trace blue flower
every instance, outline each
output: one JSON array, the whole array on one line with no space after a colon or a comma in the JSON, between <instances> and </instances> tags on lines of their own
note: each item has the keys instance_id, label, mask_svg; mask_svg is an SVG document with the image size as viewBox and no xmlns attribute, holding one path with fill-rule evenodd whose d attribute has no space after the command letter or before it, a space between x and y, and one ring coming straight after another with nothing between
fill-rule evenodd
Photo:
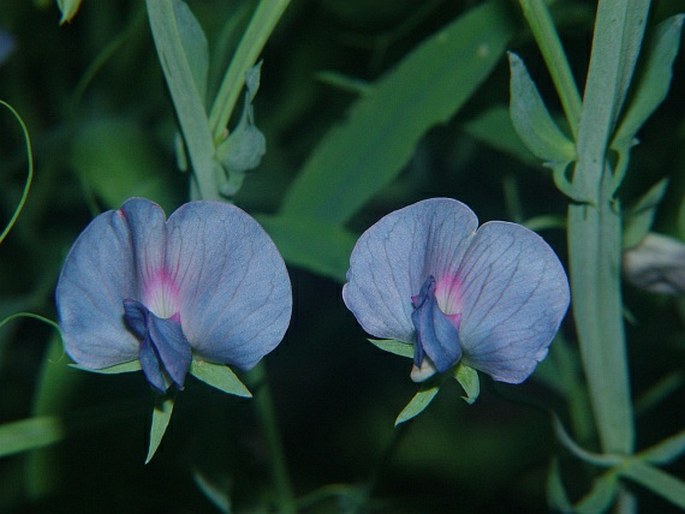
<instances>
[{"instance_id":1,"label":"blue flower","mask_svg":"<svg viewBox=\"0 0 685 514\"><path fill-rule=\"evenodd\" d=\"M284 263L274 244L257 222L237 207L220 202L198 201L184 204L166 220L163 209L146 199L129 199L119 210L105 212L95 218L79 236L67 257L56 287L56 303L66 351L77 364L95 371L138 359L148 383L162 393L172 384L181 389L193 358L249 369L280 342L289 323L292 307L291 285Z\"/></svg>"},{"instance_id":2,"label":"blue flower","mask_svg":"<svg viewBox=\"0 0 685 514\"><path fill-rule=\"evenodd\" d=\"M423 381L436 372L445 372L460 362L487 374L496 380L511 383L520 383L528 377L543 358L568 308L570 295L566 274L554 251L537 234L518 224L500 221L487 222L479 228L477 216L463 203L450 199L438 198L421 201L387 215L363 233L353 250L343 292L344 302L364 329L374 337L393 339L414 345L414 363L411 376L416 381Z\"/></svg>"}]
</instances>

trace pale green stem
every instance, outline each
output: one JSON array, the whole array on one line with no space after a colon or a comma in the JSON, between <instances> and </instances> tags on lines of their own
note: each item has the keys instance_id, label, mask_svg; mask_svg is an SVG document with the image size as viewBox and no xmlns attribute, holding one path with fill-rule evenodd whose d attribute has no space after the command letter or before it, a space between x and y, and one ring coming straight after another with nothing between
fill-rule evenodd
<instances>
[{"instance_id":1,"label":"pale green stem","mask_svg":"<svg viewBox=\"0 0 685 514\"><path fill-rule=\"evenodd\" d=\"M646 19L649 1L602 0L598 7L592 51L577 141L578 160L574 171L573 184L576 193L588 202L569 206L569 247L574 311L581 354L602 449L607 452L631 454L634 446L634 430L622 311L620 280L621 218L620 209L614 199L616 186L607 158L607 146L632 72L626 70L627 62L635 62L634 55L639 49L644 27L626 23L641 14Z\"/></svg>"},{"instance_id":2,"label":"pale green stem","mask_svg":"<svg viewBox=\"0 0 685 514\"><path fill-rule=\"evenodd\" d=\"M585 203L569 205L568 234L573 308L580 350L601 447L605 453L630 454L634 451L635 433L623 320L620 276L622 227L620 207L614 196L618 185L607 159L608 145L630 82L642 39L649 6L649 0L601 0L598 5L591 56L576 143L577 160L572 179L574 192ZM637 512L637 504L628 490L621 490L616 507L621 514Z\"/></svg>"}]
</instances>

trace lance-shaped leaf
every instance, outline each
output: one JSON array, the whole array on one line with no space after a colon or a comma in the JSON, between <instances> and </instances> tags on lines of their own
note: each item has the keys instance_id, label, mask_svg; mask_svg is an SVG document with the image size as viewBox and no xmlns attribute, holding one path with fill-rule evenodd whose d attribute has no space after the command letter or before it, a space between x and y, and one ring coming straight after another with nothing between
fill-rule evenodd
<instances>
[{"instance_id":1,"label":"lance-shaped leaf","mask_svg":"<svg viewBox=\"0 0 685 514\"><path fill-rule=\"evenodd\" d=\"M413 154L416 144L426 131L436 124L446 122L468 99L499 61L514 29L510 15L502 3L490 0L478 6L437 32L421 44L393 69L368 88L365 94L354 103L344 121L330 130L321 140L304 165L284 199L281 214L295 218L312 218L337 224L346 222L370 199L397 176Z\"/></svg>"},{"instance_id":2,"label":"lance-shaped leaf","mask_svg":"<svg viewBox=\"0 0 685 514\"><path fill-rule=\"evenodd\" d=\"M510 84L510 114L515 130L531 152L539 158L548 163L569 163L575 159L575 150L574 145L559 129L549 112L523 62L516 54L509 52L509 59L511 79Z\"/></svg>"},{"instance_id":3,"label":"lance-shaped leaf","mask_svg":"<svg viewBox=\"0 0 685 514\"><path fill-rule=\"evenodd\" d=\"M62 13L62 16L60 20L60 25L70 21L74 18L78 11L83 0L57 0L58 7Z\"/></svg>"},{"instance_id":4,"label":"lance-shaped leaf","mask_svg":"<svg viewBox=\"0 0 685 514\"><path fill-rule=\"evenodd\" d=\"M218 180L221 174L221 168L214 155L214 145L209 126L204 99L206 84L206 42L199 26L189 10L181 0L154 1L147 0L146 4L152 32L160 62L173 102L192 166L197 177L197 183L203 199L219 199Z\"/></svg>"},{"instance_id":5,"label":"lance-shaped leaf","mask_svg":"<svg viewBox=\"0 0 685 514\"><path fill-rule=\"evenodd\" d=\"M510 84L510 115L516 132L533 154L544 161L545 165L553 169L553 179L558 189L574 200L581 202L585 200L576 196L573 187L566 174L569 164L575 160L575 146L559 129L546 107L539 93L522 60L516 54L509 52L509 58L511 79Z\"/></svg>"},{"instance_id":6,"label":"lance-shaped leaf","mask_svg":"<svg viewBox=\"0 0 685 514\"><path fill-rule=\"evenodd\" d=\"M425 388L421 388L399 414L395 421L395 426L410 420L418 415L426 409L430 403L435 397L439 391L439 385L435 385Z\"/></svg>"},{"instance_id":7,"label":"lance-shaped leaf","mask_svg":"<svg viewBox=\"0 0 685 514\"><path fill-rule=\"evenodd\" d=\"M682 27L685 15L680 14L667 19L659 24L654 35L653 40L648 50L643 70L638 79L633 96L613 140L612 147L619 151L625 151L630 147L637 132L644 123L665 98L669 90L673 74L672 67L679 50Z\"/></svg>"},{"instance_id":8,"label":"lance-shaped leaf","mask_svg":"<svg viewBox=\"0 0 685 514\"><path fill-rule=\"evenodd\" d=\"M669 182L666 177L655 184L626 211L624 217L623 240L623 248L629 248L635 246L648 234L652 226L656 211L666 191Z\"/></svg>"},{"instance_id":9,"label":"lance-shaped leaf","mask_svg":"<svg viewBox=\"0 0 685 514\"><path fill-rule=\"evenodd\" d=\"M157 398L155 404L152 415L148 453L145 460L145 465L150 462L160 445L170 421L173 410L175 398L173 394L166 396Z\"/></svg>"}]
</instances>

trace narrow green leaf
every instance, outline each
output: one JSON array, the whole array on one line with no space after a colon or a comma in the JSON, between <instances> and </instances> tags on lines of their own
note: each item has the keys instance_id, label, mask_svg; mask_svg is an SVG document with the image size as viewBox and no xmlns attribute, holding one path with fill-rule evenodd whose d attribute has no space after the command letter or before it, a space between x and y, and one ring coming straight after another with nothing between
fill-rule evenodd
<instances>
[{"instance_id":1,"label":"narrow green leaf","mask_svg":"<svg viewBox=\"0 0 685 514\"><path fill-rule=\"evenodd\" d=\"M202 96L199 91L194 73L195 67L188 61L189 57L183 44L182 31L188 34L187 27L183 30L177 17L179 0L146 0L146 4L151 28L160 63L170 92L197 182L200 196L205 199L220 199L217 181L223 171L214 156L214 146Z\"/></svg>"},{"instance_id":2,"label":"narrow green leaf","mask_svg":"<svg viewBox=\"0 0 685 514\"><path fill-rule=\"evenodd\" d=\"M685 451L685 430L684 430L639 453L638 457L642 460L649 463L663 465L669 464L679 458Z\"/></svg>"},{"instance_id":3,"label":"narrow green leaf","mask_svg":"<svg viewBox=\"0 0 685 514\"><path fill-rule=\"evenodd\" d=\"M659 24L645 59L643 71L638 78L633 97L614 137L613 147L618 148L622 146L631 145L632 141L639 129L664 99L669 91L673 73L672 68L680 47L681 32L685 15L680 14L667 19Z\"/></svg>"},{"instance_id":4,"label":"narrow green leaf","mask_svg":"<svg viewBox=\"0 0 685 514\"><path fill-rule=\"evenodd\" d=\"M368 201L396 177L410 158L418 141L429 128L452 117L490 73L499 60L513 32L513 27L506 5L491 0L473 9L423 42L396 67L371 86L367 92L353 104L344 121L331 129L319 142L295 180L284 200L281 213L287 217L310 218L337 224L345 223Z\"/></svg>"},{"instance_id":5,"label":"narrow green leaf","mask_svg":"<svg viewBox=\"0 0 685 514\"><path fill-rule=\"evenodd\" d=\"M53 416L41 416L7 423L0 425L0 457L2 457L38 448L45 447L60 441L66 437L66 430L62 421L59 417Z\"/></svg>"},{"instance_id":6,"label":"narrow green leaf","mask_svg":"<svg viewBox=\"0 0 685 514\"><path fill-rule=\"evenodd\" d=\"M574 185L579 196L589 198L591 203L595 203L610 135L614 130L617 118L629 84L643 35L645 22L648 16L649 0L617 0L612 2L605 1L598 4L593 39L593 43L577 142L578 163L574 175Z\"/></svg>"},{"instance_id":7,"label":"narrow green leaf","mask_svg":"<svg viewBox=\"0 0 685 514\"><path fill-rule=\"evenodd\" d=\"M158 448L169 424L173 410L175 397L173 393L164 396L160 396L155 399L155 405L153 410L148 453L146 457L145 464L150 462Z\"/></svg>"},{"instance_id":8,"label":"narrow green leaf","mask_svg":"<svg viewBox=\"0 0 685 514\"><path fill-rule=\"evenodd\" d=\"M336 280L341 283L345 281L345 277L349 264L349 257L356 241L358 236L339 226L311 218L302 219L279 216L257 215L256 218L272 238L287 263Z\"/></svg>"},{"instance_id":9,"label":"narrow green leaf","mask_svg":"<svg viewBox=\"0 0 685 514\"><path fill-rule=\"evenodd\" d=\"M397 340L391 339L369 339L367 340L380 349L396 355L409 358L413 358L415 352L414 345L412 344Z\"/></svg>"},{"instance_id":10,"label":"narrow green leaf","mask_svg":"<svg viewBox=\"0 0 685 514\"><path fill-rule=\"evenodd\" d=\"M220 142L225 136L225 130L241 91L249 69L253 67L265 44L291 0L261 0L258 5L232 57L211 108L209 119L210 128L216 143Z\"/></svg>"},{"instance_id":11,"label":"narrow green leaf","mask_svg":"<svg viewBox=\"0 0 685 514\"><path fill-rule=\"evenodd\" d=\"M478 374L476 370L460 362L457 366L454 372L454 377L464 390L466 395L461 397L469 404L474 404L480 393L480 386Z\"/></svg>"},{"instance_id":12,"label":"narrow green leaf","mask_svg":"<svg viewBox=\"0 0 685 514\"><path fill-rule=\"evenodd\" d=\"M81 366L77 364L70 364L71 367L81 370L101 374L115 374L139 371L141 368L140 361L136 359L123 363L114 365L106 368L98 369L92 369Z\"/></svg>"},{"instance_id":13,"label":"narrow green leaf","mask_svg":"<svg viewBox=\"0 0 685 514\"><path fill-rule=\"evenodd\" d=\"M60 442L68 437L79 436L93 437L102 427L111 426L113 422L119 422L142 412L139 402L129 400L112 404L105 404L101 405L62 416L51 415L34 417L6 423L0 425L0 458L10 455L46 447Z\"/></svg>"},{"instance_id":14,"label":"narrow green leaf","mask_svg":"<svg viewBox=\"0 0 685 514\"><path fill-rule=\"evenodd\" d=\"M200 380L226 393L244 397L252 397L251 393L230 368L226 365L208 362L197 358L193 358L189 371L194 376Z\"/></svg>"},{"instance_id":15,"label":"narrow green leaf","mask_svg":"<svg viewBox=\"0 0 685 514\"><path fill-rule=\"evenodd\" d=\"M607 511L613 502L618 492L618 475L613 469L604 473L594 480L591 490L580 500L573 506L572 512L579 514L595 514Z\"/></svg>"},{"instance_id":16,"label":"narrow green leaf","mask_svg":"<svg viewBox=\"0 0 685 514\"><path fill-rule=\"evenodd\" d=\"M605 2L608 16L602 18L602 24L595 27L596 30L605 30L607 39L613 39L611 45L622 50L618 55L619 61L617 87L615 102L617 110L616 116L623 105L630 89L637 61L642 45L646 23L649 18L649 11L651 0L621 0L617 2L613 1ZM605 8L600 5L597 10Z\"/></svg>"},{"instance_id":17,"label":"narrow green leaf","mask_svg":"<svg viewBox=\"0 0 685 514\"><path fill-rule=\"evenodd\" d=\"M626 210L624 217L623 240L623 248L630 248L638 244L649 232L652 226L656 211L666 191L669 182L668 178L664 178L651 187L632 207Z\"/></svg>"},{"instance_id":18,"label":"narrow green leaf","mask_svg":"<svg viewBox=\"0 0 685 514\"><path fill-rule=\"evenodd\" d=\"M427 407L437 394L439 390L439 385L435 385L421 388L399 414L395 421L395 426L405 422L413 418L422 412Z\"/></svg>"},{"instance_id":19,"label":"narrow green leaf","mask_svg":"<svg viewBox=\"0 0 685 514\"><path fill-rule=\"evenodd\" d=\"M620 474L651 490L682 509L685 509L685 482L649 464L638 459L632 459L628 465L621 469Z\"/></svg>"},{"instance_id":20,"label":"narrow green leaf","mask_svg":"<svg viewBox=\"0 0 685 514\"><path fill-rule=\"evenodd\" d=\"M60 25L70 21L74 18L78 11L83 0L57 0L57 4L62 14L60 21Z\"/></svg>"},{"instance_id":21,"label":"narrow green leaf","mask_svg":"<svg viewBox=\"0 0 685 514\"><path fill-rule=\"evenodd\" d=\"M178 32L191 73L194 80L197 91L204 104L207 92L207 84L209 64L209 56L207 40L202 28L186 3L179 0L173 0L173 7L178 27Z\"/></svg>"},{"instance_id":22,"label":"narrow green leaf","mask_svg":"<svg viewBox=\"0 0 685 514\"><path fill-rule=\"evenodd\" d=\"M511 77L510 84L510 113L514 128L521 139L533 154L544 161L553 163L558 162L568 163L575 159L575 150L574 145L559 129L546 107L539 93L522 60L516 54L509 52L509 60Z\"/></svg>"},{"instance_id":23,"label":"narrow green leaf","mask_svg":"<svg viewBox=\"0 0 685 514\"><path fill-rule=\"evenodd\" d=\"M574 138L577 133L581 107L581 97L567 57L562 45L556 26L559 20L557 15L553 20L548 4L543 0L518 0L521 8L541 52L563 108L568 123ZM558 4L557 7L555 15L559 14Z\"/></svg>"}]
</instances>

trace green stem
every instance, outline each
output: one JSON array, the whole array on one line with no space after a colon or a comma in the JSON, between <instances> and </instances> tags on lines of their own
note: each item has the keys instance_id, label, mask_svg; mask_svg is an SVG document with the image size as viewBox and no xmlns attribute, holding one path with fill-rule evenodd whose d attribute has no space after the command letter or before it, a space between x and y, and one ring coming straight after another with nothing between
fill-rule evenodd
<instances>
[{"instance_id":1,"label":"green stem","mask_svg":"<svg viewBox=\"0 0 685 514\"><path fill-rule=\"evenodd\" d=\"M262 0L255 11L248 27L245 32L225 74L211 109L209 117L209 125L216 145L225 138L225 131L245 80L245 73L253 66L279 19L291 0Z\"/></svg>"},{"instance_id":2,"label":"green stem","mask_svg":"<svg viewBox=\"0 0 685 514\"><path fill-rule=\"evenodd\" d=\"M260 421L267 446L273 482L277 493L280 514L297 514L296 503L286 463L285 454L280 436L273 400L268 382L264 363L260 362L248 375L248 383L254 393L254 403L257 415Z\"/></svg>"},{"instance_id":3,"label":"green stem","mask_svg":"<svg viewBox=\"0 0 685 514\"><path fill-rule=\"evenodd\" d=\"M616 187L611 169L606 160L608 145L632 71L645 26L633 23L634 19L646 19L649 6L648 0L602 0L598 7L591 58L577 139L577 161L573 177L573 186L577 195L588 200L586 204L574 204L569 207L568 230L573 306L581 354L602 449L606 452L631 454L634 446L634 430L622 311L620 280L621 219L620 210L614 199Z\"/></svg>"},{"instance_id":4,"label":"green stem","mask_svg":"<svg viewBox=\"0 0 685 514\"><path fill-rule=\"evenodd\" d=\"M581 110L581 98L568 61L549 11L544 0L519 0L520 5L542 54L558 94L574 138L577 133Z\"/></svg>"}]
</instances>

